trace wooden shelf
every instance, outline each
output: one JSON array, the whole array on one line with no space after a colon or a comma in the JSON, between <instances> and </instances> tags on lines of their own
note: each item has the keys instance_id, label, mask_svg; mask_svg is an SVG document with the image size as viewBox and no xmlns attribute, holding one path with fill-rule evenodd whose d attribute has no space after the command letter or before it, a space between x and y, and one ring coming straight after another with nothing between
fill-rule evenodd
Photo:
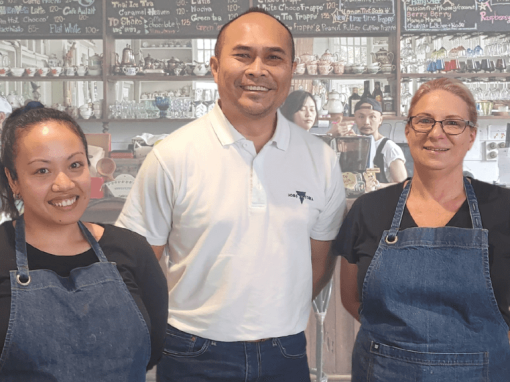
<instances>
[{"instance_id":1,"label":"wooden shelf","mask_svg":"<svg viewBox=\"0 0 510 382\"><path fill-rule=\"evenodd\" d=\"M29 81L38 82L43 81L47 82L56 81L56 82L63 81L103 81L103 76L61 76L57 77L49 76L44 77L36 76L32 77L26 76L17 77L11 76L6 76L4 77L0 77L0 82Z\"/></svg>"},{"instance_id":2,"label":"wooden shelf","mask_svg":"<svg viewBox=\"0 0 510 382\"><path fill-rule=\"evenodd\" d=\"M459 73L457 72L453 73L402 73L400 77L404 78L454 78L503 78L510 77L510 73L505 72L501 73L497 72L489 73Z\"/></svg>"},{"instance_id":3,"label":"wooden shelf","mask_svg":"<svg viewBox=\"0 0 510 382\"><path fill-rule=\"evenodd\" d=\"M187 76L172 76L164 74L145 74L141 75L130 76L122 75L111 75L107 76L108 82L127 81L162 81L166 82L173 81L200 81L205 80L209 81L214 79L212 75L198 76L193 75Z\"/></svg>"},{"instance_id":4,"label":"wooden shelf","mask_svg":"<svg viewBox=\"0 0 510 382\"><path fill-rule=\"evenodd\" d=\"M139 47L140 51L147 50L190 50L193 48L191 47L181 47L183 46L177 47L168 47L154 46L150 46L146 47Z\"/></svg>"},{"instance_id":5,"label":"wooden shelf","mask_svg":"<svg viewBox=\"0 0 510 382\"><path fill-rule=\"evenodd\" d=\"M87 120L83 119L77 119L77 122L80 123L84 122L87 123L141 123L147 123L166 122L170 121L179 122L183 122L187 123L193 121L198 118L181 118L177 119L167 118L142 119L91 119L93 118Z\"/></svg>"},{"instance_id":6,"label":"wooden shelf","mask_svg":"<svg viewBox=\"0 0 510 382\"><path fill-rule=\"evenodd\" d=\"M293 79L309 80L318 79L341 80L348 80L357 79L361 80L374 79L382 79L391 80L395 79L395 74L345 74L339 75L335 74L325 75L307 75L309 74L300 75L294 74Z\"/></svg>"},{"instance_id":7,"label":"wooden shelf","mask_svg":"<svg viewBox=\"0 0 510 382\"><path fill-rule=\"evenodd\" d=\"M172 76L164 74L145 74L143 75L128 76L124 75L111 75L107 76L109 82L124 81L193 81L212 80L215 78L210 74L203 76L197 76L193 75L187 76ZM349 74L335 75L331 74L329 75L293 75L293 79L300 80L329 79L327 80L348 80L357 79L361 80L372 79L395 80L395 74Z\"/></svg>"}]
</instances>

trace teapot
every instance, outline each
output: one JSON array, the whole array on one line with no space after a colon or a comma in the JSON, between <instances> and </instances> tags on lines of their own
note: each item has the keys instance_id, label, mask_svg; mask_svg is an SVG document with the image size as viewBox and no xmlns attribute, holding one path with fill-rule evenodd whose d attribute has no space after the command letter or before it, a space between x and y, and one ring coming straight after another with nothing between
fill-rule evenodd
<instances>
[{"instance_id":1,"label":"teapot","mask_svg":"<svg viewBox=\"0 0 510 382\"><path fill-rule=\"evenodd\" d=\"M16 91L12 90L6 98L6 99L11 105L13 109L21 107L23 105L21 105L19 96L16 93Z\"/></svg>"},{"instance_id":2,"label":"teapot","mask_svg":"<svg viewBox=\"0 0 510 382\"><path fill-rule=\"evenodd\" d=\"M344 108L344 104L341 99L341 94L334 90L328 93L328 99L327 103L322 107L327 110L329 114L339 114L343 113Z\"/></svg>"},{"instance_id":3,"label":"teapot","mask_svg":"<svg viewBox=\"0 0 510 382\"><path fill-rule=\"evenodd\" d=\"M325 63L329 63L333 62L338 61L339 58L338 53L333 53L335 54L330 53L329 49L326 49L325 53L320 57L320 61L324 62Z\"/></svg>"},{"instance_id":4,"label":"teapot","mask_svg":"<svg viewBox=\"0 0 510 382\"><path fill-rule=\"evenodd\" d=\"M181 64L181 61L178 59L172 56L167 62L166 67L168 73L173 73L176 68Z\"/></svg>"},{"instance_id":5,"label":"teapot","mask_svg":"<svg viewBox=\"0 0 510 382\"><path fill-rule=\"evenodd\" d=\"M91 69L95 71L99 70L102 68L102 64L103 56L96 53L91 57L89 59L89 69Z\"/></svg>"},{"instance_id":6,"label":"teapot","mask_svg":"<svg viewBox=\"0 0 510 382\"><path fill-rule=\"evenodd\" d=\"M52 53L50 57L48 59L48 66L51 67L59 67L61 63L58 59L55 53Z\"/></svg>"},{"instance_id":7,"label":"teapot","mask_svg":"<svg viewBox=\"0 0 510 382\"><path fill-rule=\"evenodd\" d=\"M394 56L393 52L386 51L383 47L376 52L375 53L371 53L374 60L380 63L381 64L392 64L394 57Z\"/></svg>"},{"instance_id":8,"label":"teapot","mask_svg":"<svg viewBox=\"0 0 510 382\"><path fill-rule=\"evenodd\" d=\"M296 58L299 63L304 63L306 64L312 61L317 61L317 56L312 54L305 53L299 57L296 57Z\"/></svg>"},{"instance_id":9,"label":"teapot","mask_svg":"<svg viewBox=\"0 0 510 382\"><path fill-rule=\"evenodd\" d=\"M131 49L129 44L127 44L122 53L122 57L120 65L123 66L135 66L135 57L132 49Z\"/></svg>"},{"instance_id":10,"label":"teapot","mask_svg":"<svg viewBox=\"0 0 510 382\"><path fill-rule=\"evenodd\" d=\"M145 59L144 57L144 69L153 69L154 67L154 60L149 53L148 55Z\"/></svg>"},{"instance_id":11,"label":"teapot","mask_svg":"<svg viewBox=\"0 0 510 382\"><path fill-rule=\"evenodd\" d=\"M197 63L195 69L194 67L193 73L198 76L203 76L207 74L209 70L209 65L202 63Z\"/></svg>"}]
</instances>

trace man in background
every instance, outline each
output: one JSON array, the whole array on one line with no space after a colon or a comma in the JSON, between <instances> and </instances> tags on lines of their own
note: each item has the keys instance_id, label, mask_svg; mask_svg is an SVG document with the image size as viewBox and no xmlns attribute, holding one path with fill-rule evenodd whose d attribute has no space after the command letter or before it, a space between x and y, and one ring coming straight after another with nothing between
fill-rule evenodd
<instances>
[{"instance_id":1,"label":"man in background","mask_svg":"<svg viewBox=\"0 0 510 382\"><path fill-rule=\"evenodd\" d=\"M375 188L387 187L392 184L404 181L407 176L407 171L405 167L405 157L401 148L394 142L382 135L379 130L383 122L382 108L379 102L371 98L363 98L355 105L354 120L357 130L360 134L372 137L372 141L369 168L379 167L380 172L376 174L377 181ZM356 135L352 122L337 122L328 133L337 136L341 136Z\"/></svg>"},{"instance_id":2,"label":"man in background","mask_svg":"<svg viewBox=\"0 0 510 382\"><path fill-rule=\"evenodd\" d=\"M210 113L169 135L153 149L143 164L117 223L145 236L160 259L164 251L168 254L169 315L165 352L158 366L158 381L226 382L247 381L310 382L304 331L310 312L312 297L317 295L330 278L335 266L334 257L329 255L330 242L338 231L345 208L345 197L340 168L334 152L320 140L287 121L278 110L289 93L294 65L294 43L290 31L271 15L255 7L224 26L218 36L215 52L210 64L221 98Z\"/></svg>"}]
</instances>

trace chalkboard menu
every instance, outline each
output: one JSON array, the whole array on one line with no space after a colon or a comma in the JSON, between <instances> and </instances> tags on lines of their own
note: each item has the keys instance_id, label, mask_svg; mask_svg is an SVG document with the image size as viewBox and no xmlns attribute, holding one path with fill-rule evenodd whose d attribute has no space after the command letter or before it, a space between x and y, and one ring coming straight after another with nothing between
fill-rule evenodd
<instances>
[{"instance_id":1,"label":"chalkboard menu","mask_svg":"<svg viewBox=\"0 0 510 382\"><path fill-rule=\"evenodd\" d=\"M114 35L157 37L169 37L174 34L178 37L216 37L220 28L225 24L249 8L249 0L117 0L108 0L107 5L107 24L108 32Z\"/></svg>"},{"instance_id":2,"label":"chalkboard menu","mask_svg":"<svg viewBox=\"0 0 510 382\"><path fill-rule=\"evenodd\" d=\"M0 35L2 39L57 38L69 38L73 37L86 38L102 38L103 5L102 0L0 0Z\"/></svg>"},{"instance_id":3,"label":"chalkboard menu","mask_svg":"<svg viewBox=\"0 0 510 382\"><path fill-rule=\"evenodd\" d=\"M254 0L254 5L265 9L287 25L294 36L305 35L318 35L373 34L389 33L396 30L396 19L395 0L340 0L334 1L312 0Z\"/></svg>"},{"instance_id":4,"label":"chalkboard menu","mask_svg":"<svg viewBox=\"0 0 510 382\"><path fill-rule=\"evenodd\" d=\"M508 32L510 29L510 0L486 0L482 1L474 0L403 0L403 13L402 22L403 31L408 32L430 32L437 33L438 31L465 32L473 31L486 32Z\"/></svg>"}]
</instances>

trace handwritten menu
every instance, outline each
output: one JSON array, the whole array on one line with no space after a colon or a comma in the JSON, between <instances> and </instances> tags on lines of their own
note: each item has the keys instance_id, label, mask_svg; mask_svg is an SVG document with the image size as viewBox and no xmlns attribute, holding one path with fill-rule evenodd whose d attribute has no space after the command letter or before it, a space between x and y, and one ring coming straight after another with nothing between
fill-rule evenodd
<instances>
[{"instance_id":1,"label":"handwritten menu","mask_svg":"<svg viewBox=\"0 0 510 382\"><path fill-rule=\"evenodd\" d=\"M243 0L117 0L107 1L107 31L115 35L141 36L139 35L162 36L177 35L181 37L215 37L222 26L249 8L249 0Z\"/></svg>"},{"instance_id":2,"label":"handwritten menu","mask_svg":"<svg viewBox=\"0 0 510 382\"><path fill-rule=\"evenodd\" d=\"M80 38L101 38L102 34L103 6L102 0L0 0L0 35L2 39L13 38L60 38L74 36L80 36Z\"/></svg>"},{"instance_id":3,"label":"handwritten menu","mask_svg":"<svg viewBox=\"0 0 510 382\"><path fill-rule=\"evenodd\" d=\"M510 28L510 0L490 0L486 1L470 0L403 0L403 15L402 19L403 25L403 30L407 32L421 32L456 31L507 32Z\"/></svg>"},{"instance_id":4,"label":"handwritten menu","mask_svg":"<svg viewBox=\"0 0 510 382\"><path fill-rule=\"evenodd\" d=\"M314 34L334 35L343 34L368 34L389 33L396 30L396 14L394 0L342 0L336 1L310 0L253 0L254 5L265 9L287 25L294 36Z\"/></svg>"}]
</instances>

